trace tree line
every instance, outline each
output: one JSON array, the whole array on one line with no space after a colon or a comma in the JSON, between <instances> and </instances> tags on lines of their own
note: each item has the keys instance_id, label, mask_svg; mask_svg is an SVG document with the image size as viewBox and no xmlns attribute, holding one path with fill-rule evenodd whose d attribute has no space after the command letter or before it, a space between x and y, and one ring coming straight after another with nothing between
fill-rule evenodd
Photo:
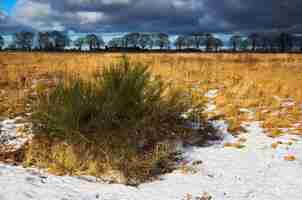
<instances>
[{"instance_id":1,"label":"tree line","mask_svg":"<svg viewBox=\"0 0 302 200\"><path fill-rule=\"evenodd\" d=\"M92 34L88 34L73 41L69 37L65 32L55 31L34 33L26 31L24 31L13 34L12 41L9 45L5 47L6 50L15 50L30 51L34 50L41 51L64 51L68 48L75 51L82 51L84 46L88 47L89 51L110 50L133 50L137 51L142 50L151 50L155 49L164 50L168 50L175 49L179 51L201 51L210 52L229 51L238 52L242 51L261 52L283 52L302 51L302 38L285 32L277 33L254 33L247 35L234 34L229 39L229 41L225 42L219 38L210 33L195 33L183 35L178 35L172 43L170 35L163 33L141 33L137 32L133 33L129 33L121 37L115 37L106 43L100 35ZM0 34L0 50L4 50L5 43L4 38Z\"/></svg>"}]
</instances>

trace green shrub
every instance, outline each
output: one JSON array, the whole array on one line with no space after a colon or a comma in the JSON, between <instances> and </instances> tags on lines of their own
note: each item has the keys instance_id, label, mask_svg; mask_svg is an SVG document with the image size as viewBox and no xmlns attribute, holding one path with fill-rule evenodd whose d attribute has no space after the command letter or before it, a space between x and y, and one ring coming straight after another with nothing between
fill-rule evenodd
<instances>
[{"instance_id":1,"label":"green shrub","mask_svg":"<svg viewBox=\"0 0 302 200\"><path fill-rule=\"evenodd\" d=\"M154 126L157 121L159 123L164 121L168 122L172 125L182 124L180 114L185 111L188 105L188 99L184 99L180 92L169 91L164 86L163 82L158 78L152 77L147 67L139 63L131 66L125 57L119 64L105 68L102 72L95 75L90 82L85 82L77 76L67 78L59 82L55 88L49 92L41 92L38 96L33 116L33 120L38 124L39 131L54 136L66 136L75 132L79 132L83 133L90 132L97 132L101 130L132 129L140 129L146 126Z\"/></svg>"},{"instance_id":2,"label":"green shrub","mask_svg":"<svg viewBox=\"0 0 302 200\"><path fill-rule=\"evenodd\" d=\"M88 84L76 77L68 79L67 83L62 81L57 85L55 89L48 93L41 92L38 97L38 101L36 102L35 111L33 115L34 122L38 125L39 130L43 130L43 132L52 136L63 136L74 131L79 131L85 127L83 126L88 126L91 120L95 117L97 113L96 106L96 95L94 90L91 84Z\"/></svg>"},{"instance_id":3,"label":"green shrub","mask_svg":"<svg viewBox=\"0 0 302 200\"><path fill-rule=\"evenodd\" d=\"M86 173L95 175L100 174L109 169L122 171L127 178L142 181L152 176L160 164L166 161L170 156L172 145L168 145L158 152L158 145L164 141L182 138L191 132L184 127L184 120L179 116L191 106L191 101L178 92L166 88L160 79L152 76L147 67L139 63L131 65L125 57L120 63L106 68L102 72L95 74L90 81L82 81L79 76L70 77L59 82L55 88L47 92L40 93L36 101L32 118L35 124L34 129L36 136L26 162L49 168L54 168L73 173L80 171Z\"/></svg>"},{"instance_id":4,"label":"green shrub","mask_svg":"<svg viewBox=\"0 0 302 200\"><path fill-rule=\"evenodd\" d=\"M106 128L134 127L140 123L147 115L145 114L152 114L152 111L158 108L162 103L162 95L164 90L162 82L159 80L151 80L151 76L146 67L139 64L132 67L130 67L126 59L120 66L113 66L104 70L101 76L97 77L97 83L100 87L99 101L102 104L99 111L98 120L102 122L100 125Z\"/></svg>"}]
</instances>

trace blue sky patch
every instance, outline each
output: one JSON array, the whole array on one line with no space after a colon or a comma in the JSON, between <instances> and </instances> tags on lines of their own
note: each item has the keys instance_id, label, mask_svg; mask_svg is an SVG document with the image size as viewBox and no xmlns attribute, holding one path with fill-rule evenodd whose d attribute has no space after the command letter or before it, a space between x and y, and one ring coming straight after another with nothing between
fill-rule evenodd
<instances>
[{"instance_id":1,"label":"blue sky patch","mask_svg":"<svg viewBox=\"0 0 302 200\"><path fill-rule=\"evenodd\" d=\"M16 2L16 0L0 0L0 10L2 10L9 14L10 14L12 9Z\"/></svg>"}]
</instances>

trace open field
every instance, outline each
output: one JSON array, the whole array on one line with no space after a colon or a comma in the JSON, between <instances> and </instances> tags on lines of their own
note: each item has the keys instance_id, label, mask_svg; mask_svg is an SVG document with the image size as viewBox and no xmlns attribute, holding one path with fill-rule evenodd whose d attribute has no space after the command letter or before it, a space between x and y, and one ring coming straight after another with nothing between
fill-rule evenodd
<instances>
[{"instance_id":1,"label":"open field","mask_svg":"<svg viewBox=\"0 0 302 200\"><path fill-rule=\"evenodd\" d=\"M141 62L149 65L153 73L162 77L171 86L184 88L194 95L195 99L207 101L203 96L209 89L215 89L219 91L215 101L218 111L208 113L209 118L221 117L230 123L230 131L235 134L241 131L241 122L248 119L248 114L245 109L253 110L256 114L254 120L260 120L268 135L279 136L286 128L295 134L301 134L302 130L301 108L302 98L302 55L296 54L184 54L129 54L130 62ZM46 83L49 78L59 75L63 72L71 74L78 74L88 80L96 71L100 71L104 67L116 62L123 55L119 54L88 54L24 53L0 53L0 80L1 96L0 115L13 115L24 112L23 97L34 91L51 83Z\"/></svg>"},{"instance_id":2,"label":"open field","mask_svg":"<svg viewBox=\"0 0 302 200\"><path fill-rule=\"evenodd\" d=\"M290 54L129 54L127 59L121 54L0 53L0 142L6 144L0 146L0 199L9 200L16 197L20 199L56 199L95 200L104 198L110 200L120 199L131 200L206 200L301 199L302 133L302 55ZM125 106L134 95L140 97L143 91L153 91L152 87L147 90L137 89L134 79L142 84L140 77L155 83L155 91L160 82L156 82L159 77L164 81L168 89L179 89L182 93L178 98L189 102L173 101L168 105L169 93L165 93L158 99L156 93L144 97L141 103ZM133 71L126 70L129 66L134 67L138 62L148 66L152 76L144 76L145 72L137 69ZM107 129L92 123L111 125L115 118L122 128ZM122 81L128 87L114 87L115 78ZM132 118L132 111L140 108L145 112ZM134 119L135 127L122 120L127 118ZM177 107L173 102L182 102L190 107ZM218 137L213 140L203 138L212 134ZM74 118L85 119L79 124ZM86 117L85 112L96 117ZM13 167L11 163L24 166ZM41 124L46 129L38 129ZM107 70L109 65L113 71ZM102 80L100 85L95 84ZM114 116L127 116L121 118Z\"/></svg>"}]
</instances>

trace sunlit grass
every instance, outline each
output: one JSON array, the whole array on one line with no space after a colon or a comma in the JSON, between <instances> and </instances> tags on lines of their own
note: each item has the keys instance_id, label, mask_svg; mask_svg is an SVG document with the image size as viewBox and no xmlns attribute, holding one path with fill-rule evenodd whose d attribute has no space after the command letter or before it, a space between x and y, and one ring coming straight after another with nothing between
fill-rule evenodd
<instances>
[{"instance_id":1,"label":"sunlit grass","mask_svg":"<svg viewBox=\"0 0 302 200\"><path fill-rule=\"evenodd\" d=\"M176 147L174 143L179 140L184 142L194 132L186 126L186 120L180 116L193 106L200 109L198 105L193 104L192 98L182 91L167 87L161 79L152 75L146 65L139 63L131 63L124 57L119 63L108 66L90 76L90 79L84 79L78 74L67 74L50 86L46 87L37 85L35 89L36 94L32 98L30 105L32 111L31 120L33 124L33 132L35 136L28 149L25 160L27 165L33 165L48 169L55 174L86 174L100 177L111 176L112 181L133 184L139 183L171 169L172 160L175 159ZM217 133L208 131L199 131L200 137ZM196 117L192 114L192 118L197 119L206 126L206 121L200 116Z\"/></svg>"},{"instance_id":2,"label":"sunlit grass","mask_svg":"<svg viewBox=\"0 0 302 200\"><path fill-rule=\"evenodd\" d=\"M289 128L292 127L301 133L301 126L293 127L293 124L301 123L301 108L300 108L302 96L302 72L301 68L302 60L302 56L298 54L192 54L129 54L130 62L140 61L150 66L153 74L161 76L168 85L175 86L186 89L193 88L197 98L201 97L204 93L210 89L218 89L219 93L215 100L218 109L226 118L233 122L238 123L242 121L242 115L238 115L238 109L243 108L247 108L253 110L255 114L254 120L264 121L263 125L264 129L268 123L267 121L271 121L273 128L284 126ZM54 73L62 72L73 74L77 74L88 81L94 73L113 63L117 63L122 55L117 53L115 54L71 54L21 53L2 53L0 56L1 60L0 79L1 88L7 89L14 92L7 92L0 97L4 103L15 99L24 92L20 90L29 86L34 80L49 76ZM270 114L282 110L281 105L289 99L296 103L291 108L274 117ZM22 86L23 77L25 77L27 86ZM280 120L271 120L271 118L280 118ZM3 106L2 111L8 108Z\"/></svg>"}]
</instances>

